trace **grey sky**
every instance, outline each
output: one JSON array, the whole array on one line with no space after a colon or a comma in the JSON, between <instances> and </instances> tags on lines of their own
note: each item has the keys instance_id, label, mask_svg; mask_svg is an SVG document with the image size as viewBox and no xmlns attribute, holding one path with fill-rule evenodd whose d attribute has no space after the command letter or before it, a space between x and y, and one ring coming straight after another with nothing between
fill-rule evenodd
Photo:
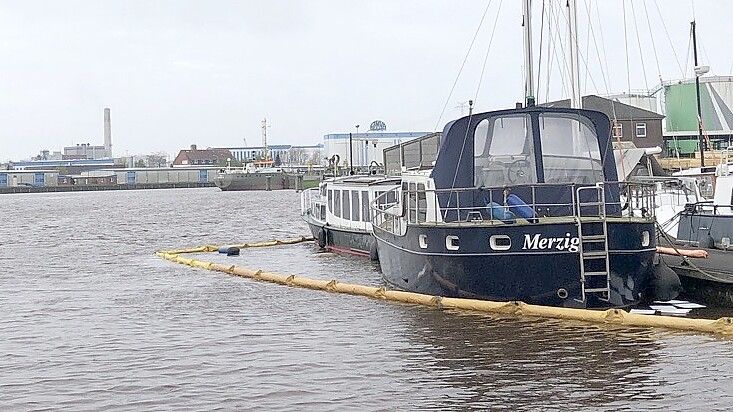
<instances>
[{"instance_id":1,"label":"grey sky","mask_svg":"<svg viewBox=\"0 0 733 412\"><path fill-rule=\"evenodd\" d=\"M260 143L260 120L267 116L271 143L307 144L320 142L323 134L351 130L356 123L365 128L373 119L383 119L391 130L433 130L441 110L487 2L483 1L334 1L0 1L0 161L27 158L44 148L55 150L72 143L102 143L102 108L111 107L115 156L161 151L172 154L194 142L201 146L242 145L244 136L252 146ZM522 99L521 3L517 0L503 0L491 51L477 102L479 110L505 108ZM611 92L627 90L621 0L578 0L582 53L587 54L591 74L599 91L588 78L584 93L606 93L593 41L587 42L587 4L593 4L591 16L599 50L601 31L606 50ZM711 65L715 74L730 74L733 62L729 44L733 37L733 2L700 0L694 2L703 63ZM659 82L644 11L645 2L649 13L662 75L666 80L682 77L658 15L654 0L633 0L649 87ZM471 55L440 125L460 115L457 104L475 96L483 59L500 0L493 0ZM690 0L657 0L675 48L684 67L692 9ZM631 1L625 1L632 90L645 88L632 16ZM555 69L550 81L552 99L563 97L559 72ZM541 0L535 0L535 43L539 42ZM558 5L566 0L551 0Z\"/></svg>"}]
</instances>

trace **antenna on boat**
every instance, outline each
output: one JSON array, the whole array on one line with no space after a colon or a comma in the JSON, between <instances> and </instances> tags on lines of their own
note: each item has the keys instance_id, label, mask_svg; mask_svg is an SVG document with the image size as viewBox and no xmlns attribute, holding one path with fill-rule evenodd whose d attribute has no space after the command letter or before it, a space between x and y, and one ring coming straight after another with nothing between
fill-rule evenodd
<instances>
[{"instance_id":1,"label":"antenna on boat","mask_svg":"<svg viewBox=\"0 0 733 412\"><path fill-rule=\"evenodd\" d=\"M525 80L525 102L527 107L535 106L535 99L533 73L532 39L531 28L531 0L524 0L523 5L523 16L524 38L525 60L526 79Z\"/></svg>"},{"instance_id":2,"label":"antenna on boat","mask_svg":"<svg viewBox=\"0 0 733 412\"><path fill-rule=\"evenodd\" d=\"M582 108L582 98L580 90L579 61L578 41L577 18L577 7L576 0L568 0L567 4L569 17L568 22L568 28L570 48L571 88L572 88L571 101L571 108Z\"/></svg>"}]
</instances>

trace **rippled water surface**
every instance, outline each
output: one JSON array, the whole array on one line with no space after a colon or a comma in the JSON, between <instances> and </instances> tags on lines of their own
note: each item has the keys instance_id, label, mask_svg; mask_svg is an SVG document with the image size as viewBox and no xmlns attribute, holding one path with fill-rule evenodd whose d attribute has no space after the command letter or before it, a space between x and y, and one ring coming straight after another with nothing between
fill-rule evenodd
<instances>
[{"instance_id":1,"label":"rippled water surface","mask_svg":"<svg viewBox=\"0 0 733 412\"><path fill-rule=\"evenodd\" d=\"M181 266L156 258L153 252L159 249L282 238L309 233L299 216L296 192L223 192L206 189L0 195L0 409L140 410L148 409L387 410L463 409L730 410L733 406L733 340L692 333L602 327L570 322L489 317L484 315L443 311L274 285ZM377 285L381 283L377 268L367 259L320 253L311 243L242 252L242 256L215 258L243 266Z\"/></svg>"}]
</instances>

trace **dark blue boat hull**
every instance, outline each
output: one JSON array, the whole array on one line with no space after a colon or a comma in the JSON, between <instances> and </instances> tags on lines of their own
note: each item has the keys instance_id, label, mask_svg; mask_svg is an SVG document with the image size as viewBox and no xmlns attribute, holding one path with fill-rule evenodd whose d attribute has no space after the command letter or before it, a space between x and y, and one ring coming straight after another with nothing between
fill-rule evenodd
<instances>
[{"instance_id":1,"label":"dark blue boat hull","mask_svg":"<svg viewBox=\"0 0 733 412\"><path fill-rule=\"evenodd\" d=\"M579 252L566 240L577 236L577 226L569 223L483 227L410 226L404 236L397 236L376 228L380 264L385 281L394 286L404 290L443 296L472 298L501 301L520 300L529 303L557 306L590 307L626 306L635 304L644 298L653 276L653 260L655 249L653 224L608 223L611 301L600 300L599 295L587 294L587 300L582 302ZM512 244L510 250L494 251L489 247L489 237L495 234L510 236ZM447 250L445 240L448 235L460 237L460 246L458 251ZM605 285L605 279L589 278L585 287L600 287L599 280ZM649 245L642 246L642 231L649 231ZM423 234L427 240L427 248L421 248L418 239ZM541 242L543 239L557 239L552 242ZM551 247L538 247L549 243Z\"/></svg>"}]
</instances>

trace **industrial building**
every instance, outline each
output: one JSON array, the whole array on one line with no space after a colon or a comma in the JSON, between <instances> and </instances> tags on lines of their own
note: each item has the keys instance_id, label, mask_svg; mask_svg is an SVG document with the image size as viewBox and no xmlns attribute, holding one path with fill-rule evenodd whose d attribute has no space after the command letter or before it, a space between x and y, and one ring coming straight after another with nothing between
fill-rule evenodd
<instances>
[{"instance_id":1,"label":"industrial building","mask_svg":"<svg viewBox=\"0 0 733 412\"><path fill-rule=\"evenodd\" d=\"M50 186L57 186L59 173L55 170L40 170L0 170L0 188L8 187L29 186L33 187Z\"/></svg>"},{"instance_id":2,"label":"industrial building","mask_svg":"<svg viewBox=\"0 0 733 412\"><path fill-rule=\"evenodd\" d=\"M0 170L0 188L24 186L40 187L57 186L83 186L106 185L132 185L182 183L198 183L203 184L212 183L221 167L197 167L195 168L113 168L87 171L76 174L63 174L56 170Z\"/></svg>"},{"instance_id":3,"label":"industrial building","mask_svg":"<svg viewBox=\"0 0 733 412\"><path fill-rule=\"evenodd\" d=\"M360 133L342 133L328 134L323 137L324 141L324 156L329 158L334 155L338 155L340 159L340 164L344 166L349 166L349 162L350 154L353 158L353 167L368 167L373 161L381 164L383 161L383 150L387 148L415 138L422 137L432 132L387 132L384 122L377 120L370 125L369 131ZM351 142L351 150L348 149Z\"/></svg>"},{"instance_id":4,"label":"industrial building","mask_svg":"<svg viewBox=\"0 0 733 412\"><path fill-rule=\"evenodd\" d=\"M690 155L698 150L698 128L695 78L662 83L661 88L665 118L665 138L670 155L679 154L683 156ZM724 149L730 145L733 134L733 76L709 76L700 78L700 102L702 117L703 134L709 139L710 149Z\"/></svg>"},{"instance_id":5,"label":"industrial building","mask_svg":"<svg viewBox=\"0 0 733 412\"><path fill-rule=\"evenodd\" d=\"M663 115L662 126L663 140L657 145L663 148L662 156L694 157L699 150L699 136L695 77L663 82L649 92L642 91L610 95L605 98ZM700 76L700 104L703 134L708 143L708 149L724 149L730 146L733 141L733 76Z\"/></svg>"},{"instance_id":6,"label":"industrial building","mask_svg":"<svg viewBox=\"0 0 733 412\"><path fill-rule=\"evenodd\" d=\"M64 147L62 160L87 159L107 159L112 158L111 114L109 108L104 108L104 144L101 146L88 143L78 144L71 146Z\"/></svg>"}]
</instances>

